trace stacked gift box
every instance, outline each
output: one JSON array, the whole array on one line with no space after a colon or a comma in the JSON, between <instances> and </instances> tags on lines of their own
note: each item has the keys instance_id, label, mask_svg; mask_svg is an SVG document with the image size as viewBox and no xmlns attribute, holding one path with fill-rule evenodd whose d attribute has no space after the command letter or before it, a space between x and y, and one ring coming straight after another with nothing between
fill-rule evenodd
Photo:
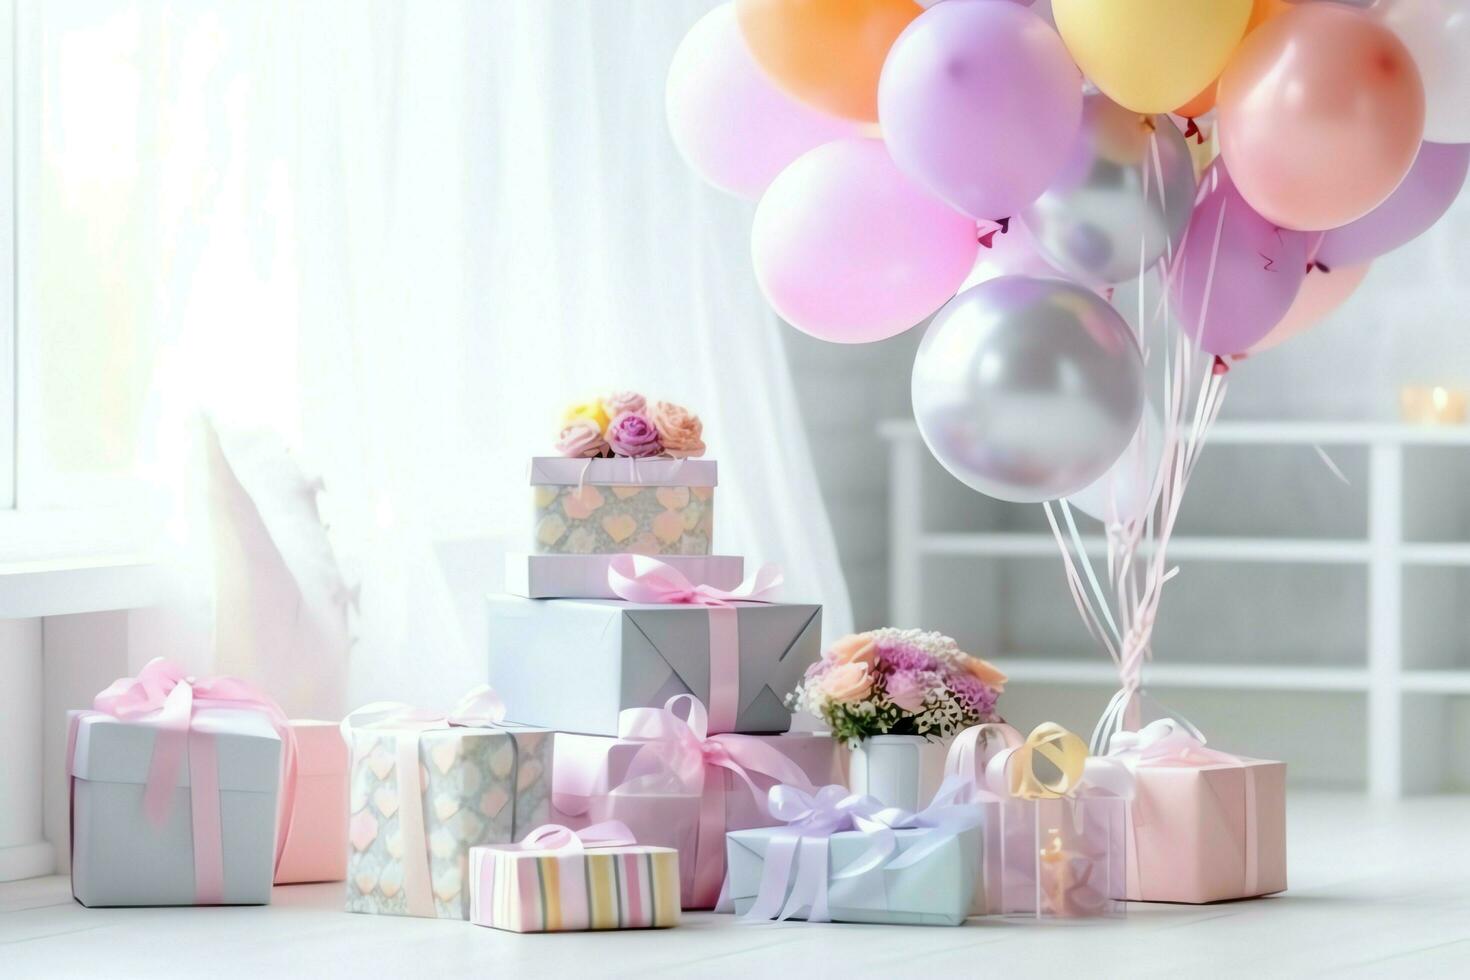
<instances>
[{"instance_id":1,"label":"stacked gift box","mask_svg":"<svg viewBox=\"0 0 1470 980\"><path fill-rule=\"evenodd\" d=\"M995 712L1004 676L939 634L887 629L846 637L822 651L820 605L777 601L781 572L767 565L746 578L744 557L710 555L718 469L703 453L699 421L682 409L624 393L573 410L557 444L561 455L531 461L530 551L508 557L506 593L487 598L489 679L445 710L385 701L363 706L339 724L290 720L266 694L235 678L197 678L160 659L112 685L72 719L66 763L71 777L73 894L85 905L266 904L273 884L344 880L348 912L463 919L514 932L673 926L682 908L730 910L744 917L954 925L975 914L1067 918L1122 914L1126 900L1202 903L1267 894L1285 889L1284 765L1216 751L1188 724L1166 717L1130 731L1117 724L1093 747L1051 723L1022 735ZM793 732L790 705L813 714L842 736ZM1109 718L1135 714L1122 691Z\"/></svg>"}]
</instances>

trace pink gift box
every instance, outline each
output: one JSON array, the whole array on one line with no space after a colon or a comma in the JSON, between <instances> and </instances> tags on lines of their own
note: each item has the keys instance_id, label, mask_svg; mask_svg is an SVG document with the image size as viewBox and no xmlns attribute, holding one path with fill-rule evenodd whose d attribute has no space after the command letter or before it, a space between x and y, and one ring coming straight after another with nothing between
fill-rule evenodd
<instances>
[{"instance_id":1,"label":"pink gift box","mask_svg":"<svg viewBox=\"0 0 1470 980\"><path fill-rule=\"evenodd\" d=\"M718 897L718 885L724 880L726 853L724 832L776 825L766 809L766 793L774 781L759 772L749 773L759 792L754 795L741 777L725 768L706 764L703 796L672 792L610 793L626 781L634 759L648 742L642 740L557 733L554 749L553 784L553 820L576 830L593 823L618 819L630 828L639 843L678 849L682 906L687 909L713 908ZM776 749L818 786L846 782L847 749L837 740L821 734L783 734L762 736L714 736L752 740Z\"/></svg>"},{"instance_id":2,"label":"pink gift box","mask_svg":"<svg viewBox=\"0 0 1470 980\"><path fill-rule=\"evenodd\" d=\"M1136 794L1129 808L1127 900L1198 904L1265 895L1286 890L1285 791L1285 763L1241 758L1240 764L1156 765L1141 763L1135 768Z\"/></svg>"},{"instance_id":3,"label":"pink gift box","mask_svg":"<svg viewBox=\"0 0 1470 980\"><path fill-rule=\"evenodd\" d=\"M337 723L294 719L290 724L296 736L298 751L296 788L285 845L274 879L276 884L340 881L345 879L348 854L348 750Z\"/></svg>"}]
</instances>

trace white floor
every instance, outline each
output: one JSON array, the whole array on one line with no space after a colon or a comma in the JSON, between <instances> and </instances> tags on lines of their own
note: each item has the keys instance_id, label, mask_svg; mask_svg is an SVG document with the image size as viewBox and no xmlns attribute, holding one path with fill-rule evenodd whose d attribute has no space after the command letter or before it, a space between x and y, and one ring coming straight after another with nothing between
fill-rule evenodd
<instances>
[{"instance_id":1,"label":"white floor","mask_svg":"<svg viewBox=\"0 0 1470 980\"><path fill-rule=\"evenodd\" d=\"M388 980L549 977L789 977L810 980L826 977L1079 977L1352 976L1470 976L1470 797L1434 797L1393 805L1371 805L1358 796L1296 793L1290 809L1290 891L1272 899L1202 907L1133 905L1127 919L1045 926L1004 920L977 919L958 929L803 924L740 925L727 915L689 914L680 928L669 931L516 936L457 922L353 915L340 911L340 885L277 887L273 906L257 908L85 909L72 902L64 877L0 884L0 978L99 978L370 977Z\"/></svg>"}]
</instances>

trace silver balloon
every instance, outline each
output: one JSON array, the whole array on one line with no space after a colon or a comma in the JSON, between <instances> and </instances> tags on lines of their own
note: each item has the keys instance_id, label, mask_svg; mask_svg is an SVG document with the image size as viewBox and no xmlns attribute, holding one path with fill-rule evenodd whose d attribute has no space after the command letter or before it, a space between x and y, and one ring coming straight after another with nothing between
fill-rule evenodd
<instances>
[{"instance_id":1,"label":"silver balloon","mask_svg":"<svg viewBox=\"0 0 1470 980\"><path fill-rule=\"evenodd\" d=\"M1065 273L1092 284L1111 284L1131 279L1163 257L1171 244L1178 246L1191 215L1196 187L1194 165L1184 136L1165 116L1148 117L1123 108L1099 94L1086 95L1080 135L1061 173L1044 194L1023 211L1021 219L1034 236L1040 253Z\"/></svg>"},{"instance_id":2,"label":"silver balloon","mask_svg":"<svg viewBox=\"0 0 1470 980\"><path fill-rule=\"evenodd\" d=\"M957 295L932 319L917 353L912 380L912 401L916 420L928 448L948 471L975 490L1003 500L1034 502L1071 495L1101 477L1125 451L1138 427L1145 402L1144 370L1139 345L1124 318L1095 293L1063 279L1007 276L981 283Z\"/></svg>"}]
</instances>

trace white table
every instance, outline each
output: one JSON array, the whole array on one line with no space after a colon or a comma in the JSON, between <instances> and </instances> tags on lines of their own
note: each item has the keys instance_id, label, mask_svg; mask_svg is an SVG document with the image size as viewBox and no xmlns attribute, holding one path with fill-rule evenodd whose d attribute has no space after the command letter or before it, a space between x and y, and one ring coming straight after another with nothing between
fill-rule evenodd
<instances>
[{"instance_id":1,"label":"white table","mask_svg":"<svg viewBox=\"0 0 1470 980\"><path fill-rule=\"evenodd\" d=\"M679 977L904 978L922 975L934 978L1292 976L1314 973L1407 977L1470 976L1470 797L1433 797L1372 804L1359 795L1294 794L1290 807L1291 891L1277 898L1200 907L1134 905L1127 919L1044 925L981 918L955 929L794 923L742 925L729 916L689 914L680 928L666 931L518 936L451 921L353 915L340 911L341 885L277 887L273 906L257 908L85 909L70 901L66 879L53 877L0 885L0 973L6 980L193 976L213 980L238 977L385 978Z\"/></svg>"}]
</instances>

